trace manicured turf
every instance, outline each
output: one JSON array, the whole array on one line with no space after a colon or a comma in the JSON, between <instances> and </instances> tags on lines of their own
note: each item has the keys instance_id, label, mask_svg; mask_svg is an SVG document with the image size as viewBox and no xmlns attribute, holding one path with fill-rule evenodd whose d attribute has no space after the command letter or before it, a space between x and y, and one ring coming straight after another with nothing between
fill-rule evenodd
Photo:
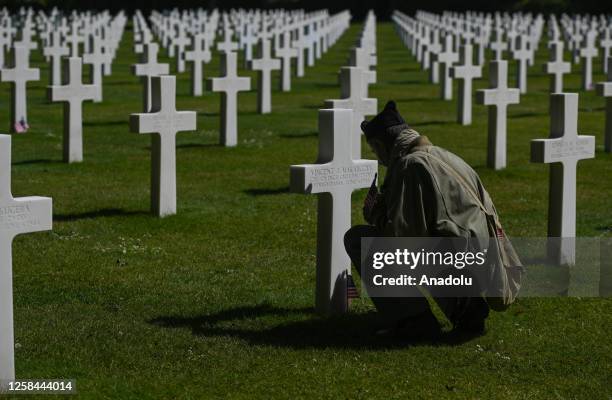
<instances>
[{"instance_id":1,"label":"manicured turf","mask_svg":"<svg viewBox=\"0 0 612 400\"><path fill-rule=\"evenodd\" d=\"M359 299L348 316L326 319L313 314L316 235L316 197L288 193L289 165L315 161L317 154L317 112L325 99L338 97L337 71L345 62L362 24L355 24L304 78L294 80L292 93L273 92L273 114L264 116L256 114L256 92L240 94L239 147L229 149L218 146L219 96L210 92L200 99L189 96L189 73L178 75L177 109L198 111L198 131L178 134L178 215L160 220L149 215L150 138L128 132L128 115L141 110L141 84L129 71L136 58L132 51L132 31L126 32L111 76L104 79L104 102L84 107L85 163L70 166L61 162L62 106L48 103L44 94L49 72L38 51L32 59L41 69L42 81L28 85L30 133L13 136L13 192L15 196L41 195L54 197L54 232L21 236L14 243L14 273L17 377L23 378L75 378L82 398L382 398L499 398L532 399L567 398L601 399L610 397L612 303L609 298L523 299L506 312L491 314L488 335L463 342L395 343L375 338L371 302ZM548 79L540 70L547 56L544 42L529 75L529 93L508 111L508 169L498 172L486 169L486 108L476 105L473 126L462 127L455 123L456 102L439 101L439 87L429 84L426 75L402 45L390 23L378 25L378 83L369 90L381 107L387 99L395 99L408 122L431 140L459 154L478 170L494 200L507 230L513 236L546 236L548 167L529 163L529 139L549 136ZM582 236L609 236L612 229L612 156L603 153L603 99L581 91L579 131L597 136L597 158L579 163L577 233ZM8 127L8 84L2 84L0 126ZM353 196L354 223L361 223L362 191ZM566 78L566 91L579 91L580 75L577 71ZM204 69L207 77L218 75L218 59ZM604 78L597 61L595 82ZM487 87L483 79L475 87Z\"/></svg>"}]
</instances>

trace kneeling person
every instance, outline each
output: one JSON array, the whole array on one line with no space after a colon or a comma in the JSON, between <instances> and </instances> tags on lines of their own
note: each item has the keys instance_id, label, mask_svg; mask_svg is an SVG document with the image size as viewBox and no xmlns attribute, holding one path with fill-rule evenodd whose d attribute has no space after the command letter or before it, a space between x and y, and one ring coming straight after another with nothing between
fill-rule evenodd
<instances>
[{"instance_id":1,"label":"kneeling person","mask_svg":"<svg viewBox=\"0 0 612 400\"><path fill-rule=\"evenodd\" d=\"M387 172L384 182L374 201L366 201L364 208L364 217L370 225L353 226L345 235L345 248L356 268L360 271L361 237L439 237L488 238L489 234L486 216L473 195L466 192L470 189L480 197L479 201L493 214L495 209L490 197L475 171L459 157L448 151L432 144L428 139L409 127L399 113L394 102L390 101L378 115L370 121L364 121L361 126L368 143ZM390 320L398 331L409 333L438 333L440 328L426 298L421 296L406 298L376 297L372 299L378 311ZM490 309L483 297L437 297L432 293L437 303L456 329L483 334ZM439 160L454 170L457 175L442 173L440 168L435 168L433 160ZM466 191L465 183L471 187Z\"/></svg>"}]
</instances>

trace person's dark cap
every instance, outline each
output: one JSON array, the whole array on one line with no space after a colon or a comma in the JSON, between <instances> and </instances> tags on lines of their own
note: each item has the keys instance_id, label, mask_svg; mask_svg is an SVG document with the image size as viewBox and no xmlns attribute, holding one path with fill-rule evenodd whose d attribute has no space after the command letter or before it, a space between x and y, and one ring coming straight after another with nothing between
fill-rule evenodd
<instances>
[{"instance_id":1,"label":"person's dark cap","mask_svg":"<svg viewBox=\"0 0 612 400\"><path fill-rule=\"evenodd\" d=\"M383 110L371 120L369 121L364 120L361 124L361 128L367 139L369 139L385 132L388 127L405 124L405 121L397 110L396 103L392 100L387 102Z\"/></svg>"}]
</instances>

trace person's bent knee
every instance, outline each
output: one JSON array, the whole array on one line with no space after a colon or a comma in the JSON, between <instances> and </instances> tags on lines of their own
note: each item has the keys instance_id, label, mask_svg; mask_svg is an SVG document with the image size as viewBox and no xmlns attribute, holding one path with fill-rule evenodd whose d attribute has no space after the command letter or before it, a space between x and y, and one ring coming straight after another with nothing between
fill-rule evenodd
<instances>
[{"instance_id":1,"label":"person's bent knee","mask_svg":"<svg viewBox=\"0 0 612 400\"><path fill-rule=\"evenodd\" d=\"M344 242L345 248L348 252L350 248L351 249L360 249L361 245L361 239L365 237L376 237L381 235L375 227L370 225L355 225L346 232L344 236Z\"/></svg>"},{"instance_id":2,"label":"person's bent knee","mask_svg":"<svg viewBox=\"0 0 612 400\"><path fill-rule=\"evenodd\" d=\"M355 247L355 243L358 239L360 244L360 238L359 233L358 226L352 226L354 227L349 228L345 234L344 237L344 245L346 250L348 251L351 249Z\"/></svg>"}]
</instances>

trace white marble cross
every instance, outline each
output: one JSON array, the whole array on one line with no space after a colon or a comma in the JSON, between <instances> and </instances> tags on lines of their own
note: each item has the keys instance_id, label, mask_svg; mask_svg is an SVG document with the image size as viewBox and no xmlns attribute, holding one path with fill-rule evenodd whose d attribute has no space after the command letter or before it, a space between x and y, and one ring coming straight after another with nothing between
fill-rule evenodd
<instances>
[{"instance_id":1,"label":"white marble cross","mask_svg":"<svg viewBox=\"0 0 612 400\"><path fill-rule=\"evenodd\" d=\"M26 85L28 81L36 81L40 79L40 72L38 68L30 68L29 63L29 53L26 48L19 46L13 47L12 68L6 68L1 70L1 80L4 82L12 82L11 113L11 124L10 128L11 132L17 132L19 133L27 131L29 127L27 117L27 96Z\"/></svg>"},{"instance_id":2,"label":"white marble cross","mask_svg":"<svg viewBox=\"0 0 612 400\"><path fill-rule=\"evenodd\" d=\"M238 43L232 41L233 33L232 29L226 26L224 28L224 41L217 44L217 50L224 53L232 52L238 50Z\"/></svg>"},{"instance_id":3,"label":"white marble cross","mask_svg":"<svg viewBox=\"0 0 612 400\"><path fill-rule=\"evenodd\" d=\"M22 37L19 41L15 41L12 45L25 48L27 52L29 57L31 51L37 49L38 45L36 41L32 41L32 35L33 31L29 22L27 22L21 30Z\"/></svg>"},{"instance_id":4,"label":"white marble cross","mask_svg":"<svg viewBox=\"0 0 612 400\"><path fill-rule=\"evenodd\" d=\"M363 86L369 84L366 82L362 67L342 67L340 71L341 95L341 99L337 100L326 100L325 105L328 108L339 109L349 109L353 110L352 118L353 116L351 132L352 136L351 142L353 147L352 154L353 159L361 159L361 134L362 136L361 125L365 116L374 115L377 111L377 99L373 98L368 98L364 91Z\"/></svg>"},{"instance_id":5,"label":"white marble cross","mask_svg":"<svg viewBox=\"0 0 612 400\"><path fill-rule=\"evenodd\" d=\"M473 49L471 44L465 44L460 47L460 65L453 66L451 69L451 77L459 80L458 122L464 125L470 125L472 122L472 80L482 77L482 66L478 65L473 65Z\"/></svg>"},{"instance_id":6,"label":"white marble cross","mask_svg":"<svg viewBox=\"0 0 612 400\"><path fill-rule=\"evenodd\" d=\"M516 47L516 40L518 36L519 38L519 32L518 32L513 28L511 28L506 31L507 41L509 47L508 49L511 53L515 51Z\"/></svg>"},{"instance_id":7,"label":"white marble cross","mask_svg":"<svg viewBox=\"0 0 612 400\"><path fill-rule=\"evenodd\" d=\"M50 67L51 73L49 74L50 78L50 85L57 85L61 84L61 57L69 55L69 51L68 47L62 44L61 35L59 31L52 31L51 38L49 45L43 49L45 57L49 58L50 62Z\"/></svg>"},{"instance_id":8,"label":"white marble cross","mask_svg":"<svg viewBox=\"0 0 612 400\"><path fill-rule=\"evenodd\" d=\"M568 48L572 53L573 63L576 64L579 62L580 54L580 44L582 41L583 35L577 30L575 31L569 31L567 35L569 44Z\"/></svg>"},{"instance_id":9,"label":"white marble cross","mask_svg":"<svg viewBox=\"0 0 612 400\"><path fill-rule=\"evenodd\" d=\"M177 72L181 73L185 71L185 62L184 53L186 48L190 43L189 39L185 33L185 29L180 25L178 25L178 34L173 40L172 45L176 48L175 52L177 63Z\"/></svg>"},{"instance_id":10,"label":"white marble cross","mask_svg":"<svg viewBox=\"0 0 612 400\"><path fill-rule=\"evenodd\" d=\"M97 87L98 91L93 101L97 103L101 102L103 98L103 79L102 77L103 67L106 57L102 49L101 39L93 35L91 37L92 43L90 47L91 52L87 53L83 55L83 63L91 65L92 84Z\"/></svg>"},{"instance_id":11,"label":"white marble cross","mask_svg":"<svg viewBox=\"0 0 612 400\"><path fill-rule=\"evenodd\" d=\"M453 38L452 34L447 34L441 52L435 56L436 60L439 65L439 69L441 89L441 98L445 100L451 100L453 93L453 85L452 78L450 75L450 69L454 63L458 62L458 53L453 51Z\"/></svg>"},{"instance_id":12,"label":"white marble cross","mask_svg":"<svg viewBox=\"0 0 612 400\"><path fill-rule=\"evenodd\" d=\"M477 66L483 66L485 61L485 50L489 39L488 38L489 34L487 28L480 26L476 26L476 34L474 40L474 42L477 47Z\"/></svg>"},{"instance_id":13,"label":"white marble cross","mask_svg":"<svg viewBox=\"0 0 612 400\"><path fill-rule=\"evenodd\" d=\"M576 196L576 173L578 161L595 157L595 136L578 135L578 93L556 93L550 95L551 122L549 139L537 139L531 141L531 163L550 163L549 198L548 227L548 237L561 239L559 245L549 246L549 255L554 257L554 261L564 265L573 265L575 260Z\"/></svg>"},{"instance_id":14,"label":"white marble cross","mask_svg":"<svg viewBox=\"0 0 612 400\"><path fill-rule=\"evenodd\" d=\"M144 134L152 134L151 139L151 210L156 216L163 217L176 214L176 133L183 131L192 131L196 129L196 111L176 111L176 76L164 75L152 77L151 83L152 87L152 107L149 113L130 114L130 130L135 133Z\"/></svg>"},{"instance_id":15,"label":"white marble cross","mask_svg":"<svg viewBox=\"0 0 612 400\"><path fill-rule=\"evenodd\" d=\"M353 160L351 140L355 137L352 133L352 111L347 109L334 109L332 110L319 110L319 153L316 164L294 165L290 167L290 188L293 193L318 194L317 229L316 308L319 313L325 314L346 312L348 308L347 301L347 280L350 273L350 260L344 248L343 239L346 232L351 226L351 195L354 190L369 187L375 178L377 171L377 162L373 160Z\"/></svg>"},{"instance_id":16,"label":"white marble cross","mask_svg":"<svg viewBox=\"0 0 612 400\"><path fill-rule=\"evenodd\" d=\"M369 53L367 48L361 47L352 47L350 54L349 65L362 68L364 73L367 85L364 86L364 96L367 96L368 84L375 84L377 80L377 76L376 71L370 69L377 64L377 59L376 55Z\"/></svg>"},{"instance_id":17,"label":"white marble cross","mask_svg":"<svg viewBox=\"0 0 612 400\"><path fill-rule=\"evenodd\" d=\"M552 41L549 43L550 51L550 61L544 65L544 72L551 75L550 80L550 93L559 93L563 92L563 75L571 71L571 63L563 60L564 43L561 41Z\"/></svg>"},{"instance_id":18,"label":"white marble cross","mask_svg":"<svg viewBox=\"0 0 612 400\"><path fill-rule=\"evenodd\" d=\"M489 106L488 115L488 152L487 165L491 168L498 170L506 167L507 145L507 108L509 104L518 104L520 100L520 93L518 89L507 87L507 70L508 66L507 61L503 60L491 61L489 74L490 84L490 89L482 89L477 91L477 103Z\"/></svg>"},{"instance_id":19,"label":"white marble cross","mask_svg":"<svg viewBox=\"0 0 612 400\"><path fill-rule=\"evenodd\" d=\"M599 42L600 46L602 50L602 64L603 72L607 74L609 70L608 67L608 59L611 55L612 43L612 26L604 29Z\"/></svg>"},{"instance_id":20,"label":"white marble cross","mask_svg":"<svg viewBox=\"0 0 612 400\"><path fill-rule=\"evenodd\" d=\"M425 26L423 34L419 43L420 48L421 46L421 57L420 61L421 65L421 69L428 70L430 67L431 61L430 63L431 56L430 58L431 53L429 49L431 38L431 33L429 27Z\"/></svg>"},{"instance_id":21,"label":"white marble cross","mask_svg":"<svg viewBox=\"0 0 612 400\"><path fill-rule=\"evenodd\" d=\"M595 40L597 36L597 32L595 30L591 30L586 34L585 39L584 47L580 49L579 53L582 60L582 90L593 90L592 77L592 72L593 58L598 57L598 50L595 44Z\"/></svg>"},{"instance_id":22,"label":"white marble cross","mask_svg":"<svg viewBox=\"0 0 612 400\"><path fill-rule=\"evenodd\" d=\"M164 75L169 73L169 65L164 63L158 63L157 56L159 47L157 43L152 42L145 44L144 58L143 63L132 65L134 75L141 77L143 84L143 111L148 112L151 107L151 78L155 76Z\"/></svg>"},{"instance_id":23,"label":"white marble cross","mask_svg":"<svg viewBox=\"0 0 612 400\"><path fill-rule=\"evenodd\" d=\"M303 29L303 25L298 24L297 34L297 38L293 41L292 46L296 49L297 53L296 66L296 77L303 77L305 74L305 57L304 52L306 48L306 40L304 36Z\"/></svg>"},{"instance_id":24,"label":"white marble cross","mask_svg":"<svg viewBox=\"0 0 612 400\"><path fill-rule=\"evenodd\" d=\"M281 60L281 74L280 87L281 91L287 92L291 90L291 62L292 58L297 58L298 54L298 50L291 46L291 38L290 31L288 30L283 33L282 38L282 46L280 46L275 49L275 56Z\"/></svg>"},{"instance_id":25,"label":"white marble cross","mask_svg":"<svg viewBox=\"0 0 612 400\"><path fill-rule=\"evenodd\" d=\"M18 235L27 233L52 230L52 198L34 197L13 198L11 191L11 135L0 135L0 380L15 380L14 355L14 337L12 255L12 241Z\"/></svg>"},{"instance_id":26,"label":"white marble cross","mask_svg":"<svg viewBox=\"0 0 612 400\"><path fill-rule=\"evenodd\" d=\"M307 56L306 61L307 66L312 67L315 63L315 35L313 30L315 25L312 23L307 25L308 34L305 36Z\"/></svg>"},{"instance_id":27,"label":"white marble cross","mask_svg":"<svg viewBox=\"0 0 612 400\"><path fill-rule=\"evenodd\" d=\"M79 32L78 21L77 23L76 19L72 21L71 28L71 32L67 39L69 45L71 49L71 57L79 57L79 46L83 39Z\"/></svg>"},{"instance_id":28,"label":"white marble cross","mask_svg":"<svg viewBox=\"0 0 612 400\"><path fill-rule=\"evenodd\" d=\"M251 60L250 66L252 70L258 71L258 112L262 114L269 113L271 112L271 72L274 70L279 70L281 66L281 61L271 57L271 47L270 40L266 38L262 38L259 45L258 59Z\"/></svg>"},{"instance_id":29,"label":"white marble cross","mask_svg":"<svg viewBox=\"0 0 612 400\"><path fill-rule=\"evenodd\" d=\"M63 158L65 162L70 163L83 162L82 114L82 102L88 100L94 100L97 95L99 90L97 86L93 84L82 84L82 59L78 57L71 57L64 60L64 71L63 73L65 85L57 86L50 86L48 89L49 100L53 102L64 102L64 126L63 149Z\"/></svg>"},{"instance_id":30,"label":"white marble cross","mask_svg":"<svg viewBox=\"0 0 612 400\"><path fill-rule=\"evenodd\" d=\"M237 100L238 91L246 91L250 90L250 77L237 77L237 54L234 52L221 53L220 68L221 66L221 77L211 78L207 80L208 89L214 92L221 92L221 134L220 141L222 145L229 147L237 146L237 121L238 117Z\"/></svg>"},{"instance_id":31,"label":"white marble cross","mask_svg":"<svg viewBox=\"0 0 612 400\"><path fill-rule=\"evenodd\" d=\"M512 56L517 62L517 85L521 93L523 94L527 92L527 77L528 61L531 56L531 53L527 47L527 40L526 36L522 35L518 35L517 40L516 46L512 52Z\"/></svg>"},{"instance_id":32,"label":"white marble cross","mask_svg":"<svg viewBox=\"0 0 612 400\"><path fill-rule=\"evenodd\" d=\"M442 46L440 42L440 30L436 29L432 31L432 39L430 44L427 49L428 53L430 53L429 57L430 59L429 78L430 83L437 84L439 83L439 66L437 56L442 50Z\"/></svg>"},{"instance_id":33,"label":"white marble cross","mask_svg":"<svg viewBox=\"0 0 612 400\"><path fill-rule=\"evenodd\" d=\"M103 65L103 72L104 76L110 76L112 73L112 64L114 56L113 57L114 52L113 47L113 40L108 33L105 34L110 36L108 37L103 37L102 42L102 46L104 50L105 57L105 61Z\"/></svg>"},{"instance_id":34,"label":"white marble cross","mask_svg":"<svg viewBox=\"0 0 612 400\"><path fill-rule=\"evenodd\" d=\"M203 91L202 79L203 81L202 64L205 63L209 63L211 60L211 55L205 34L201 33L196 35L193 37L192 50L185 52L185 59L192 63L191 71L192 91L192 96L202 96Z\"/></svg>"},{"instance_id":35,"label":"white marble cross","mask_svg":"<svg viewBox=\"0 0 612 400\"><path fill-rule=\"evenodd\" d=\"M604 135L605 139L604 150L608 153L612 153L612 56L607 59L608 68L607 69L607 82L602 82L597 84L597 94L601 96L605 97L606 102L605 111L605 131Z\"/></svg>"},{"instance_id":36,"label":"white marble cross","mask_svg":"<svg viewBox=\"0 0 612 400\"><path fill-rule=\"evenodd\" d=\"M503 60L503 52L508 49L508 44L503 38L504 35L502 30L498 28L494 30L495 36L495 40L491 42L490 47L494 54L494 61Z\"/></svg>"},{"instance_id":37,"label":"white marble cross","mask_svg":"<svg viewBox=\"0 0 612 400\"><path fill-rule=\"evenodd\" d=\"M245 28L245 32L240 38L242 46L244 50L244 58L246 65L253 59L253 45L257 43L257 36L253 33L254 28L250 25L246 24L244 30Z\"/></svg>"}]
</instances>

